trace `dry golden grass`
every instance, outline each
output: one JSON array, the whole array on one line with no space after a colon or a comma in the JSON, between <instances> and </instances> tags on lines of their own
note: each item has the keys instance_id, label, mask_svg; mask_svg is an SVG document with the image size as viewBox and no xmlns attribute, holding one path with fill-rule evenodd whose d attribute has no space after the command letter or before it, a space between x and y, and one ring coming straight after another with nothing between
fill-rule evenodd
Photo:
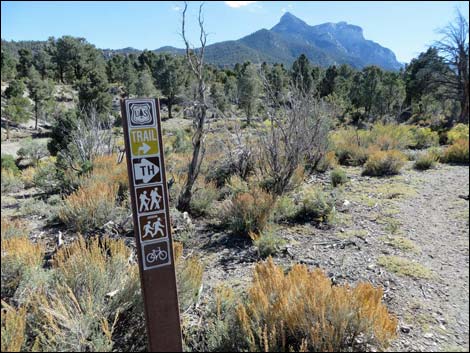
<instances>
[{"instance_id":1,"label":"dry golden grass","mask_svg":"<svg viewBox=\"0 0 470 353\"><path fill-rule=\"evenodd\" d=\"M104 181L89 181L86 185L82 185L79 189L70 195L64 200L64 204L59 211L59 219L71 228L81 232L87 231L100 226L107 222L111 217L115 208L118 189L118 185Z\"/></svg>"},{"instance_id":2,"label":"dry golden grass","mask_svg":"<svg viewBox=\"0 0 470 353\"><path fill-rule=\"evenodd\" d=\"M44 245L39 243L35 244L30 241L27 236L15 236L1 240L1 271L2 275L1 292L3 298L12 296L26 272L39 268L42 265L45 251Z\"/></svg>"},{"instance_id":3,"label":"dry golden grass","mask_svg":"<svg viewBox=\"0 0 470 353\"><path fill-rule=\"evenodd\" d=\"M115 184L119 186L120 193L128 189L128 176L127 172L126 163L117 164L117 156L113 154L113 155L98 156L93 162L93 169L91 179L98 180L111 184Z\"/></svg>"},{"instance_id":4,"label":"dry golden grass","mask_svg":"<svg viewBox=\"0 0 470 353\"><path fill-rule=\"evenodd\" d=\"M16 309L2 300L1 319L1 352L21 352L26 339L25 331L26 327L26 308L23 307Z\"/></svg>"},{"instance_id":5,"label":"dry golden grass","mask_svg":"<svg viewBox=\"0 0 470 353\"><path fill-rule=\"evenodd\" d=\"M307 267L302 265L295 265L287 275L269 258L266 262L257 264L252 284L248 291L247 303L238 305L237 313L238 323L243 337L245 337L250 351L325 351L362 350L369 344L379 349L386 348L390 340L396 336L397 319L390 315L387 309L381 302L383 292L381 288L374 288L370 283L361 283L353 288L347 285L333 286L327 276L320 270L309 271Z\"/></svg>"}]
</instances>

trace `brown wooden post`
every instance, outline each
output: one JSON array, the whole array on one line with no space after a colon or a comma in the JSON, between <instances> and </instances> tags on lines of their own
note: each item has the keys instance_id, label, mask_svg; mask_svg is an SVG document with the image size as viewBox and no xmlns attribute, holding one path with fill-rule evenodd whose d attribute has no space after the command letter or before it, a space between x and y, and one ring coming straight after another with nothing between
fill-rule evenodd
<instances>
[{"instance_id":1,"label":"brown wooden post","mask_svg":"<svg viewBox=\"0 0 470 353\"><path fill-rule=\"evenodd\" d=\"M121 101L121 110L123 121L124 135L134 226L145 313L149 351L156 352L182 352L182 341L173 249L169 211L168 193L163 148L159 103L158 99L127 99Z\"/></svg>"}]
</instances>

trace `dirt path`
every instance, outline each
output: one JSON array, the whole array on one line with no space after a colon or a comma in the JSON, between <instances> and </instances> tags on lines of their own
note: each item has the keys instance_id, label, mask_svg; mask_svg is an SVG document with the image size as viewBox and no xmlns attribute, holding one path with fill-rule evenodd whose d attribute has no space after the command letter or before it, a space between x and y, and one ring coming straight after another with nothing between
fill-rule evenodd
<instances>
[{"instance_id":1,"label":"dirt path","mask_svg":"<svg viewBox=\"0 0 470 353\"><path fill-rule=\"evenodd\" d=\"M462 195L469 196L469 167L441 166L440 169L423 173L423 185L416 196L405 200L400 206L400 218L404 232L409 238L420 246L422 252L417 257L417 261L429 269L435 274L435 278L426 283L420 283L421 287L420 309L418 315L424 321L419 329L423 335L414 335L409 350L469 350L469 252L468 202L458 197ZM411 290L403 293L405 298L412 300L411 295L415 292ZM411 306L406 310L414 310ZM422 315L427 312L427 317Z\"/></svg>"},{"instance_id":2,"label":"dirt path","mask_svg":"<svg viewBox=\"0 0 470 353\"><path fill-rule=\"evenodd\" d=\"M321 267L335 283L356 283L360 281L368 281L384 288L384 299L391 311L399 320L398 336L389 351L468 351L469 277L469 260L468 201L461 199L458 195L469 195L469 167L439 165L436 169L423 172L413 171L411 161L400 175L389 178L368 178L360 175L360 168L347 168L346 171L351 180L346 186L341 197L349 202L347 209L339 211L337 223L329 229L320 229L310 224L280 225L276 233L287 241L289 250L277 255L274 259L276 263L287 268L300 262L311 268ZM209 227L203 222L198 224L193 240L188 247L200 255L206 265L204 276L205 289L204 296L214 296L210 289L222 282L240 290L249 283L254 265L260 260L254 247L248 242L227 234L225 230ZM398 258L406 261L400 271L394 271L392 267L381 264L380 260ZM327 185L330 177L326 174L315 177L310 183Z\"/></svg>"}]
</instances>

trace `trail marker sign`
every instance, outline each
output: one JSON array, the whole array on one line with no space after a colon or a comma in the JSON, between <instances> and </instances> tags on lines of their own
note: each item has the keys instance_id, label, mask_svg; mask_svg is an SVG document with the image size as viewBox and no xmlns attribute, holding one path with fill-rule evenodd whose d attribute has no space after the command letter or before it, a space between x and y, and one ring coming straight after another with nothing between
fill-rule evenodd
<instances>
[{"instance_id":1,"label":"trail marker sign","mask_svg":"<svg viewBox=\"0 0 470 353\"><path fill-rule=\"evenodd\" d=\"M165 173L159 104L158 99L127 99L121 101L121 110L123 122L129 181L132 205L135 237L136 241L142 290L143 295L147 327L149 351L156 352L175 352L182 351L182 342L173 250L169 212L167 180Z\"/></svg>"}]
</instances>

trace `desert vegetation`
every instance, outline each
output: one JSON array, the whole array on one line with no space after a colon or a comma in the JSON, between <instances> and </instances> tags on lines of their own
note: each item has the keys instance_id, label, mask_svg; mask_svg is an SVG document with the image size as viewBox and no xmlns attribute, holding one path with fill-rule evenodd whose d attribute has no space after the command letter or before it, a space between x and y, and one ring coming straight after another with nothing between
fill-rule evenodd
<instances>
[{"instance_id":1,"label":"desert vegetation","mask_svg":"<svg viewBox=\"0 0 470 353\"><path fill-rule=\"evenodd\" d=\"M182 27L185 56L145 51L138 54L103 56L101 51L84 39L66 36L43 42L2 43L1 272L1 311L2 351L145 351L147 340L132 221L119 103L120 98L161 97L163 129L180 306L185 351L372 351L392 349L411 350L427 349L428 334L440 329L439 348L452 345L468 350L468 317L460 316L463 288L468 285L468 172L469 158L468 91L463 91L461 65L468 57L468 38L464 53L448 50L441 40L396 73L372 65L357 70L347 65L319 67L300 55L291 68L280 64L241 62L231 68L211 66L204 61L206 38L202 8L199 14L200 50L195 50L185 35L185 21ZM458 292L446 292L460 306L452 309L442 298L451 281L462 283ZM439 254L446 245L445 261L466 269L466 274L444 268ZM461 14L449 27L468 34L468 26ZM445 38L447 45L461 46L450 30ZM435 317L425 324L415 320L432 312ZM17 146L4 154L3 148Z\"/></svg>"}]
</instances>

